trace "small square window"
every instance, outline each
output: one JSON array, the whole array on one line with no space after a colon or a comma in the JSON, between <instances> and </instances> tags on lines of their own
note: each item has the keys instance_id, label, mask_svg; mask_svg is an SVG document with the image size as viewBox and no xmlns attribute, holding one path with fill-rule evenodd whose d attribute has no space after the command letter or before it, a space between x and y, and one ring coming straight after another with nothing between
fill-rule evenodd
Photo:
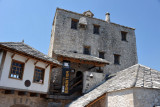
<instances>
[{"instance_id":1,"label":"small square window","mask_svg":"<svg viewBox=\"0 0 160 107\"><path fill-rule=\"evenodd\" d=\"M44 73L45 69L37 67L35 67L34 78L33 77L33 82L37 83L41 83L41 85L44 81Z\"/></svg>"},{"instance_id":2,"label":"small square window","mask_svg":"<svg viewBox=\"0 0 160 107\"><path fill-rule=\"evenodd\" d=\"M76 19L72 19L71 24L71 29L77 29L78 24L78 20Z\"/></svg>"},{"instance_id":3,"label":"small square window","mask_svg":"<svg viewBox=\"0 0 160 107\"><path fill-rule=\"evenodd\" d=\"M104 54L104 52L99 52L99 58L105 59Z\"/></svg>"},{"instance_id":4,"label":"small square window","mask_svg":"<svg viewBox=\"0 0 160 107\"><path fill-rule=\"evenodd\" d=\"M116 54L114 54L114 64L120 64L120 55Z\"/></svg>"},{"instance_id":5,"label":"small square window","mask_svg":"<svg viewBox=\"0 0 160 107\"><path fill-rule=\"evenodd\" d=\"M83 53L87 55L90 55L90 47L88 46L84 46L84 49Z\"/></svg>"},{"instance_id":6,"label":"small square window","mask_svg":"<svg viewBox=\"0 0 160 107\"><path fill-rule=\"evenodd\" d=\"M100 26L98 25L92 25L94 26L93 33L95 34L99 34L99 30Z\"/></svg>"},{"instance_id":7,"label":"small square window","mask_svg":"<svg viewBox=\"0 0 160 107\"><path fill-rule=\"evenodd\" d=\"M23 75L24 67L24 63L22 62L17 61L13 60L11 66L11 68L9 77L12 78L18 79L22 79Z\"/></svg>"},{"instance_id":8,"label":"small square window","mask_svg":"<svg viewBox=\"0 0 160 107\"><path fill-rule=\"evenodd\" d=\"M86 25L82 24L81 24L78 26L82 29L86 29Z\"/></svg>"},{"instance_id":9,"label":"small square window","mask_svg":"<svg viewBox=\"0 0 160 107\"><path fill-rule=\"evenodd\" d=\"M121 35L122 41L127 41L127 32L121 31Z\"/></svg>"}]
</instances>

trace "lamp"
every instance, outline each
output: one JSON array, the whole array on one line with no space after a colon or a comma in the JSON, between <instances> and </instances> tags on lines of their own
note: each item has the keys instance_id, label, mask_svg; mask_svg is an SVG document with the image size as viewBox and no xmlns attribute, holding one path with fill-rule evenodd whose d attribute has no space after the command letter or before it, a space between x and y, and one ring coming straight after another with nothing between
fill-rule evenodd
<instances>
[{"instance_id":1,"label":"lamp","mask_svg":"<svg viewBox=\"0 0 160 107\"><path fill-rule=\"evenodd\" d=\"M91 78L93 78L93 74L91 72L89 76Z\"/></svg>"}]
</instances>

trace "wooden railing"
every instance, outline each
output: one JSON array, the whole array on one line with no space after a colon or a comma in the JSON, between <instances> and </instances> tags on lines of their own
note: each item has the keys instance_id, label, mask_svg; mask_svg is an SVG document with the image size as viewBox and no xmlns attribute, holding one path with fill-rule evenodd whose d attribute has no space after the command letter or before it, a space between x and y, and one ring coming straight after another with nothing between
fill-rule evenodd
<instances>
[{"instance_id":1,"label":"wooden railing","mask_svg":"<svg viewBox=\"0 0 160 107\"><path fill-rule=\"evenodd\" d=\"M81 91L83 86L82 85L83 79L82 81L82 76L78 76L80 77L77 77L73 79L69 82L70 86L69 84L69 89L70 95L77 91L79 91L81 88ZM61 84L57 84L51 83L50 86L50 91L49 89L50 92L48 93L53 95L54 94L61 94Z\"/></svg>"}]
</instances>

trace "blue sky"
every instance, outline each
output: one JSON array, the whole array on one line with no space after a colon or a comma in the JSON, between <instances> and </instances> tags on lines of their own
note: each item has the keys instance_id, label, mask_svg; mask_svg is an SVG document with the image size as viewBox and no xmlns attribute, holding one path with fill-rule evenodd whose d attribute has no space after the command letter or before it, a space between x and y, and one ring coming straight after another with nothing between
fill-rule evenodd
<instances>
[{"instance_id":1,"label":"blue sky","mask_svg":"<svg viewBox=\"0 0 160 107\"><path fill-rule=\"evenodd\" d=\"M160 0L0 0L0 42L8 42L10 41L15 42L19 42L24 39L25 43L37 49L46 54L48 53L49 44L50 40L52 24L55 12L57 7L69 10L80 13L82 13L87 10L91 10L94 14L96 18L105 19L105 13L108 12L111 14L111 20L112 22L131 27L136 28L135 32L136 34L137 45L138 61L139 63L160 71Z\"/></svg>"}]
</instances>

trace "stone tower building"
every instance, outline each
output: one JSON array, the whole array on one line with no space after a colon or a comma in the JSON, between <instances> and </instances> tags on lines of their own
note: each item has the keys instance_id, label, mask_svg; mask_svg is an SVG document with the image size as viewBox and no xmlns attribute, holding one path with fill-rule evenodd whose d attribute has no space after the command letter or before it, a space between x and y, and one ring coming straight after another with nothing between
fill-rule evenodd
<instances>
[{"instance_id":1,"label":"stone tower building","mask_svg":"<svg viewBox=\"0 0 160 107\"><path fill-rule=\"evenodd\" d=\"M73 95L74 92L71 91L70 87L75 86L77 82L76 78L79 78L80 74L82 76L79 80L83 80L81 84L82 86L82 93L85 93L91 90L98 85L102 83L106 79L108 75L115 73L131 66L137 64L136 38L135 37L135 29L117 24L110 21L110 14L106 12L105 20L98 19L93 17L95 15L91 11L87 11L81 14L66 10L57 8L53 22L51 35L50 44L48 55L58 60L63 63L63 67L58 69L54 70L53 75L51 79L51 90L54 90L54 94L58 89L60 94L64 95L66 88L68 93L73 92L69 95ZM65 84L68 80L70 83ZM53 99L58 97L52 96ZM66 71L69 71L68 75ZM65 78L69 78L67 81ZM66 65L69 66L70 67L66 67ZM75 80L76 82L72 82Z\"/></svg>"},{"instance_id":2,"label":"stone tower building","mask_svg":"<svg viewBox=\"0 0 160 107\"><path fill-rule=\"evenodd\" d=\"M85 12L82 14L77 13L57 8L52 27L51 39L50 42L49 53L47 54L52 57L54 49L55 50L61 50L83 54L84 52L84 48L89 48L89 54L92 56L100 57L102 55L106 60L110 62L110 65L105 67L104 71L106 74L109 73L114 73L129 67L137 63L136 38L135 40L135 29L110 22L110 17L108 13L106 15L106 19L104 20L98 19L93 17L93 13L89 11ZM114 60L117 58L118 62Z\"/></svg>"}]
</instances>

